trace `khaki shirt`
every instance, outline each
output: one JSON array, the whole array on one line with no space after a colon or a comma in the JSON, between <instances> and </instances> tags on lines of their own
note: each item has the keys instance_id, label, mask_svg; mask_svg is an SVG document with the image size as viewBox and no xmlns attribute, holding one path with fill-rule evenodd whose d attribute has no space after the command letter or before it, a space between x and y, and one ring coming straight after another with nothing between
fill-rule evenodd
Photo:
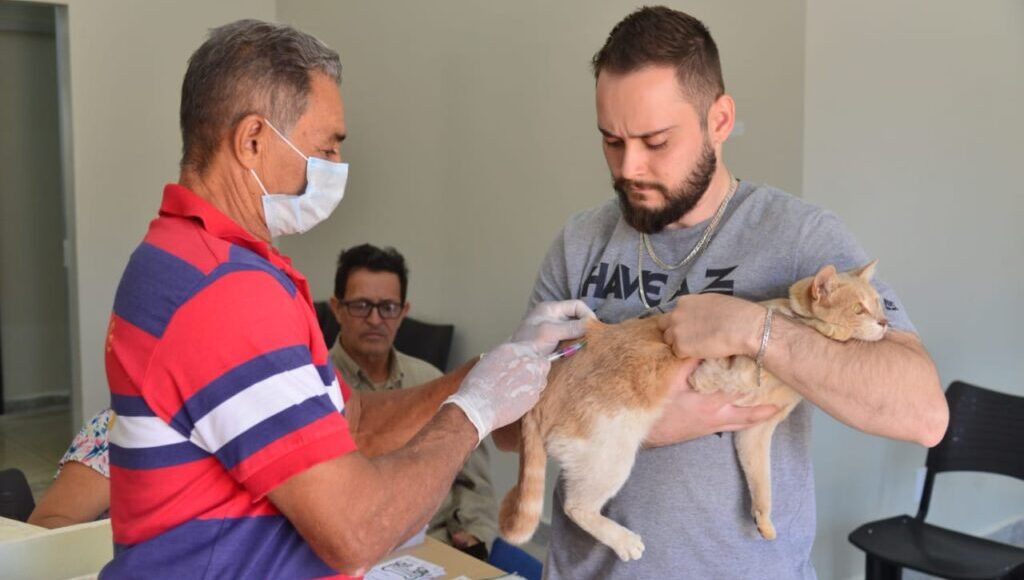
<instances>
[{"instance_id":1,"label":"khaki shirt","mask_svg":"<svg viewBox=\"0 0 1024 580\"><path fill-rule=\"evenodd\" d=\"M450 544L450 534L463 530L490 545L498 534L497 517L497 504L490 474L489 452L486 446L480 445L470 456L463 468L457 475L450 492L429 524L428 533L435 538ZM355 390L378 392L416 386L443 376L438 369L425 361L391 349L389 376L383 383L375 385L341 346L337 340L330 352L332 360L347 384Z\"/></svg>"}]
</instances>

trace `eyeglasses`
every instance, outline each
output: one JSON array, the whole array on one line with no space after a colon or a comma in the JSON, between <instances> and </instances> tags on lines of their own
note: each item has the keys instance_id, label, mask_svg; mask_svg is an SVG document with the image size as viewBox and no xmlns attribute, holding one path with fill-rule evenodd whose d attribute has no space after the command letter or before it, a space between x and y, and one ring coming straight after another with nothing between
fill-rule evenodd
<instances>
[{"instance_id":1,"label":"eyeglasses","mask_svg":"<svg viewBox=\"0 0 1024 580\"><path fill-rule=\"evenodd\" d=\"M372 302L362 299L356 300L340 302L351 316L362 318L366 318L370 316L372 310L376 308L381 318L386 319L394 319L399 317L403 309L403 304L390 301Z\"/></svg>"}]
</instances>

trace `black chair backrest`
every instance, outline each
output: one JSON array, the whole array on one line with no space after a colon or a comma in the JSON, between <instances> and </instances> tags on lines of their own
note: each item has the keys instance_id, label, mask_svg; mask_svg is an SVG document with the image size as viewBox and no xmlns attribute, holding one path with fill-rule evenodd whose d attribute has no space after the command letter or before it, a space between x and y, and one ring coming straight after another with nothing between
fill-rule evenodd
<instances>
[{"instance_id":1,"label":"black chair backrest","mask_svg":"<svg viewBox=\"0 0 1024 580\"><path fill-rule=\"evenodd\" d=\"M31 488L23 472L16 468L11 468L0 471L0 516L25 522L33 510L35 506Z\"/></svg>"},{"instance_id":2,"label":"black chair backrest","mask_svg":"<svg viewBox=\"0 0 1024 580\"><path fill-rule=\"evenodd\" d=\"M946 396L950 410L950 420L948 429L942 441L928 452L926 467L937 473L952 471L976 471L993 473L1024 479L1024 397L1001 393L962 382L956 381L947 389Z\"/></svg>"},{"instance_id":3,"label":"black chair backrest","mask_svg":"<svg viewBox=\"0 0 1024 580\"><path fill-rule=\"evenodd\" d=\"M394 345L396 349L404 353L427 361L443 371L447 369L447 364L454 332L454 326L447 324L434 324L421 321L411 317L406 317L396 334ZM314 305L319 324L326 344L330 348L334 344L340 329L327 301L317 301Z\"/></svg>"},{"instance_id":4,"label":"black chair backrest","mask_svg":"<svg viewBox=\"0 0 1024 580\"><path fill-rule=\"evenodd\" d=\"M396 349L404 353L427 361L442 371L447 370L447 364L454 332L454 326L449 324L437 324L427 323L407 316L396 334L394 345Z\"/></svg>"},{"instance_id":5,"label":"black chair backrest","mask_svg":"<svg viewBox=\"0 0 1024 580\"><path fill-rule=\"evenodd\" d=\"M947 389L946 396L950 411L950 419L947 431L940 443L928 452L926 461L927 473L917 516L922 521L927 514L935 474L956 471L974 471L1005 475L1024 480L1024 431L1021 427L1024 416L1024 397L1002 393L955 380Z\"/></svg>"},{"instance_id":6,"label":"black chair backrest","mask_svg":"<svg viewBox=\"0 0 1024 580\"><path fill-rule=\"evenodd\" d=\"M332 347L340 331L340 327L331 310L328 302L324 301L318 301L314 303L314 308L317 316L318 322L328 349Z\"/></svg>"}]
</instances>

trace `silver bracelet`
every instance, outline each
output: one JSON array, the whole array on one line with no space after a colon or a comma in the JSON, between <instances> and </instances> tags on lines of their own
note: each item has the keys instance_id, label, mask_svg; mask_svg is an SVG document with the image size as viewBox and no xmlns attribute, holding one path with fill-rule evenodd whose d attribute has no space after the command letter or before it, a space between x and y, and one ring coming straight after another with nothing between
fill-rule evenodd
<instances>
[{"instance_id":1,"label":"silver bracelet","mask_svg":"<svg viewBox=\"0 0 1024 580\"><path fill-rule=\"evenodd\" d=\"M768 305L765 317L763 333L759 349L755 358L757 373L758 386L761 386L761 374L763 366L763 362L770 337L774 312L774 307Z\"/></svg>"}]
</instances>

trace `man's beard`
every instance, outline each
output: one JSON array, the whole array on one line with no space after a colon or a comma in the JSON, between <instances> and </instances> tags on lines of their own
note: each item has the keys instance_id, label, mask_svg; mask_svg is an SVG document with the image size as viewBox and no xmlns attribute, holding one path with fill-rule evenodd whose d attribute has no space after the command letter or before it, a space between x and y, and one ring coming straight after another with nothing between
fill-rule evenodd
<instances>
[{"instance_id":1,"label":"man's beard","mask_svg":"<svg viewBox=\"0 0 1024 580\"><path fill-rule=\"evenodd\" d=\"M669 192L668 188L660 183L637 181L619 178L614 181L613 186L618 195L622 214L627 224L642 233L653 234L660 232L668 225L677 221L694 208L706 193L717 165L717 158L709 141L705 138L699 160L693 170L673 191ZM659 191L666 200L665 206L659 209L648 209L631 205L627 193L631 188L647 188Z\"/></svg>"}]
</instances>

